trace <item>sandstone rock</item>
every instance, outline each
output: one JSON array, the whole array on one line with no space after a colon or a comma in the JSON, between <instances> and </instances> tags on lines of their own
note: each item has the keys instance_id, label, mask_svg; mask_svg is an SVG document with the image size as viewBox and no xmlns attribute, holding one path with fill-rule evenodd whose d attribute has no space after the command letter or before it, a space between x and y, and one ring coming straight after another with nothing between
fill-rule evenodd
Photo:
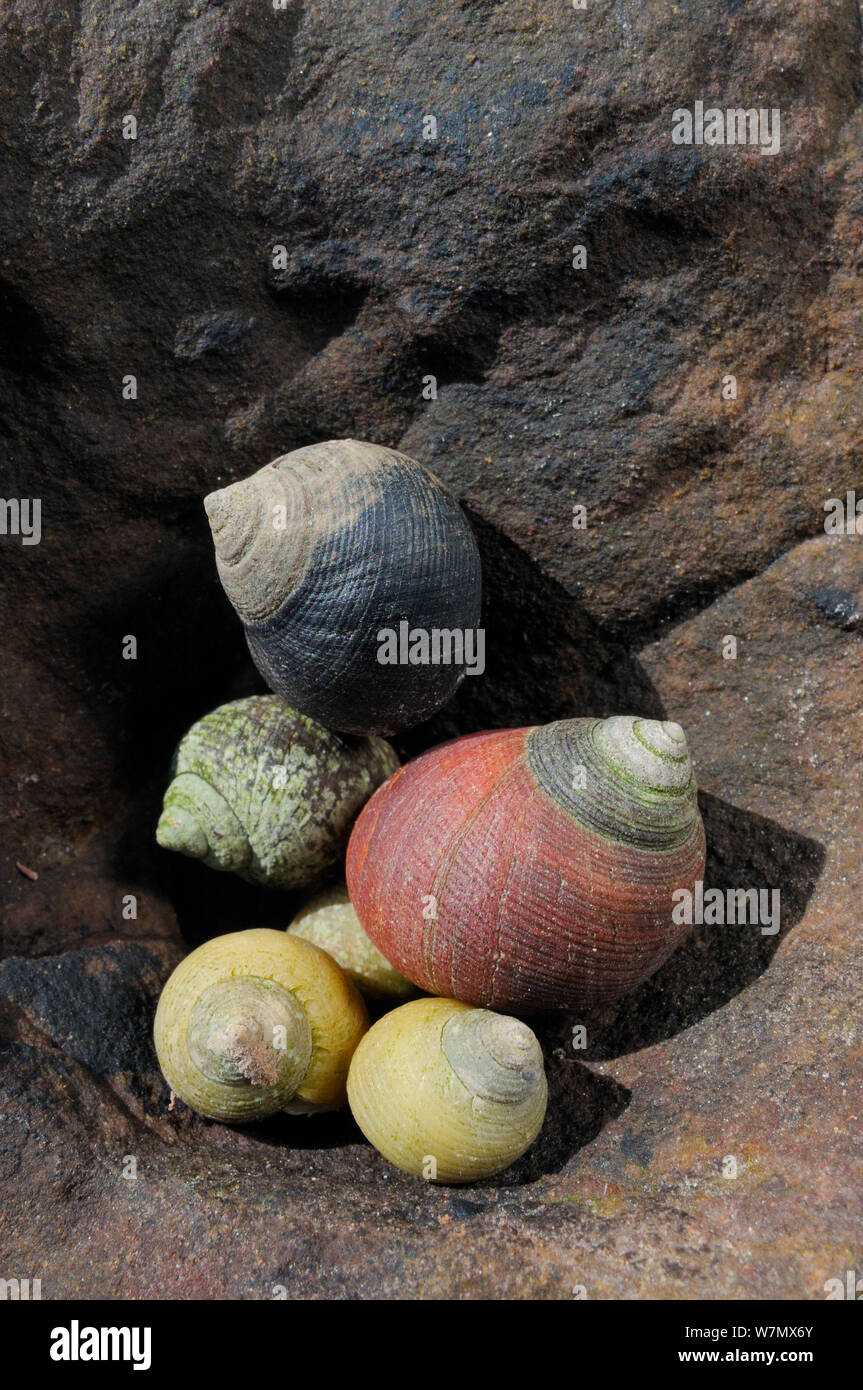
<instances>
[{"instance_id":1,"label":"sandstone rock","mask_svg":"<svg viewBox=\"0 0 863 1390\"><path fill-rule=\"evenodd\" d=\"M274 9L258 0L79 7L15 0L1 24L0 439L3 496L42 499L40 544L1 535L0 902L1 1275L42 1274L44 1296L271 1297L274 1284L311 1296L573 1297L822 1297L824 1281L859 1261L859 975L862 536L823 537L824 503L854 487L861 498L860 21L856 0L628 5L401 6L385 20L357 0ZM401 747L408 754L454 732L590 712L667 712L687 727L704 794L712 883L781 886L786 909L780 939L697 931L656 980L589 1026L585 1053L559 1025L548 1030L553 1106L547 1134L506 1180L461 1192L423 1188L386 1168L344 1116L278 1121L237 1134L169 1107L148 1041L158 984L184 948L222 929L288 919L289 905L159 852L151 838L172 747L204 710L260 687L213 567L201 497L294 446L345 433L402 448L429 464L471 508L487 573L488 674ZM780 153L672 145L672 111L697 101L782 108ZM721 659L724 635L738 636L737 661Z\"/></svg>"}]
</instances>

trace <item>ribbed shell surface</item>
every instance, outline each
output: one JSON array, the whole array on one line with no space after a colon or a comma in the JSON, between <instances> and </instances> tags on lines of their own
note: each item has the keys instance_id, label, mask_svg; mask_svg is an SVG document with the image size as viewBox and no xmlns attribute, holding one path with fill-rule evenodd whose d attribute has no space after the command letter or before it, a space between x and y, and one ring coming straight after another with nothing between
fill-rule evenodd
<instances>
[{"instance_id":1,"label":"ribbed shell surface","mask_svg":"<svg viewBox=\"0 0 863 1390\"><path fill-rule=\"evenodd\" d=\"M524 729L471 735L435 749L404 767L376 792L357 821L348 849L347 878L350 894L366 932L398 970L429 992L516 1014L574 1008L617 998L655 972L687 931L672 922L673 890L692 887L704 870L705 842L693 784L675 809L665 848L628 843L626 824L614 831L592 825L609 796L597 777L584 792L568 793L573 738L589 736L599 721L575 720L541 730ZM549 738L564 754L560 766L549 766ZM654 798L661 819L664 791Z\"/></svg>"},{"instance_id":2,"label":"ribbed shell surface","mask_svg":"<svg viewBox=\"0 0 863 1390\"><path fill-rule=\"evenodd\" d=\"M260 587L255 588L252 618L232 594L243 621L251 654L267 685L294 707L331 728L354 733L392 733L428 718L451 697L464 674L464 665L380 663L381 631L397 631L404 620L412 631L475 629L480 620L481 578L477 546L467 520L454 498L427 469L395 451L348 440L316 445L285 456L262 470L269 500L283 494L288 513L284 557L287 589L269 611L261 615ZM260 562L266 568L280 563L269 535ZM272 525L264 507L260 525ZM250 533L248 548L257 543Z\"/></svg>"},{"instance_id":3,"label":"ribbed shell surface","mask_svg":"<svg viewBox=\"0 0 863 1390\"><path fill-rule=\"evenodd\" d=\"M540 1130L546 1112L547 1084L541 1069L517 1101L476 1094L456 1073L443 1048L446 1025L466 1008L452 999L421 999L386 1014L367 1033L354 1054L348 1078L348 1098L354 1118L370 1142L395 1165L409 1173L448 1183L469 1182L504 1170L528 1148Z\"/></svg>"}]
</instances>

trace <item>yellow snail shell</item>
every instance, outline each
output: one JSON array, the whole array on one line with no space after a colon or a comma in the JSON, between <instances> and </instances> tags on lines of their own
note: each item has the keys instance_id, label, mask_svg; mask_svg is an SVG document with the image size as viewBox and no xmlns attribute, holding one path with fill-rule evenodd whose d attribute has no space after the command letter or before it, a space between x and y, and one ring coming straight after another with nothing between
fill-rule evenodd
<instances>
[{"instance_id":1,"label":"yellow snail shell","mask_svg":"<svg viewBox=\"0 0 863 1390\"><path fill-rule=\"evenodd\" d=\"M348 1077L348 1097L353 1116L366 1137L394 1165L411 1174L444 1183L468 1182L500 1172L525 1152L541 1130L547 1103L547 1087L540 1045L530 1028L521 1021L451 1000L431 998L412 1001L385 1015L374 1024L355 1051Z\"/></svg>"},{"instance_id":2,"label":"yellow snail shell","mask_svg":"<svg viewBox=\"0 0 863 1390\"><path fill-rule=\"evenodd\" d=\"M351 1057L369 1022L361 996L330 956L305 940L274 929L252 929L211 939L188 955L169 977L158 1003L154 1032L159 1065L170 1087L190 1108L210 1118L233 1124L257 1120L284 1109L296 1114L332 1109L344 1104L346 1076Z\"/></svg>"},{"instance_id":3,"label":"yellow snail shell","mask_svg":"<svg viewBox=\"0 0 863 1390\"><path fill-rule=\"evenodd\" d=\"M329 952L367 999L403 1001L416 994L416 987L396 970L370 939L362 927L351 903L345 884L339 884L315 895L298 913L288 928L290 933L310 941L320 948Z\"/></svg>"}]
</instances>

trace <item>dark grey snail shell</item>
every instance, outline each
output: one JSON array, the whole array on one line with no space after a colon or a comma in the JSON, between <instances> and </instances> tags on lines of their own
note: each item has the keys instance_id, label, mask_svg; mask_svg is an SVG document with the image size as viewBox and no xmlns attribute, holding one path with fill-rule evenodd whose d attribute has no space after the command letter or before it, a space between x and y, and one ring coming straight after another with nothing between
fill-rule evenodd
<instances>
[{"instance_id":1,"label":"dark grey snail shell","mask_svg":"<svg viewBox=\"0 0 863 1390\"><path fill-rule=\"evenodd\" d=\"M214 540L220 581L244 625L251 655L268 686L296 709L328 727L353 734L390 734L431 717L452 695L466 671L464 664L381 663L381 632L391 631L460 632L476 628L480 620L481 576L477 545L462 510L440 482L420 464L390 449L349 439L311 445L277 459L249 478L207 496L205 504Z\"/></svg>"}]
</instances>

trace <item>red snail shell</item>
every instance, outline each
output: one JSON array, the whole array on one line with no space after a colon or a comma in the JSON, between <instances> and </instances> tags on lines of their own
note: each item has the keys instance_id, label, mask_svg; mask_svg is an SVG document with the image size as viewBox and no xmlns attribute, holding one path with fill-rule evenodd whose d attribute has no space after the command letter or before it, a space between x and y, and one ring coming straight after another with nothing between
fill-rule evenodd
<instances>
[{"instance_id":1,"label":"red snail shell","mask_svg":"<svg viewBox=\"0 0 863 1390\"><path fill-rule=\"evenodd\" d=\"M684 731L677 724L617 716L607 719L574 719L540 727L469 735L432 750L398 771L372 796L355 824L348 849L347 878L351 898L366 932L399 971L428 992L515 1014L576 1008L611 1000L636 987L665 961L687 930L672 921L672 893L703 878L706 843Z\"/></svg>"}]
</instances>

